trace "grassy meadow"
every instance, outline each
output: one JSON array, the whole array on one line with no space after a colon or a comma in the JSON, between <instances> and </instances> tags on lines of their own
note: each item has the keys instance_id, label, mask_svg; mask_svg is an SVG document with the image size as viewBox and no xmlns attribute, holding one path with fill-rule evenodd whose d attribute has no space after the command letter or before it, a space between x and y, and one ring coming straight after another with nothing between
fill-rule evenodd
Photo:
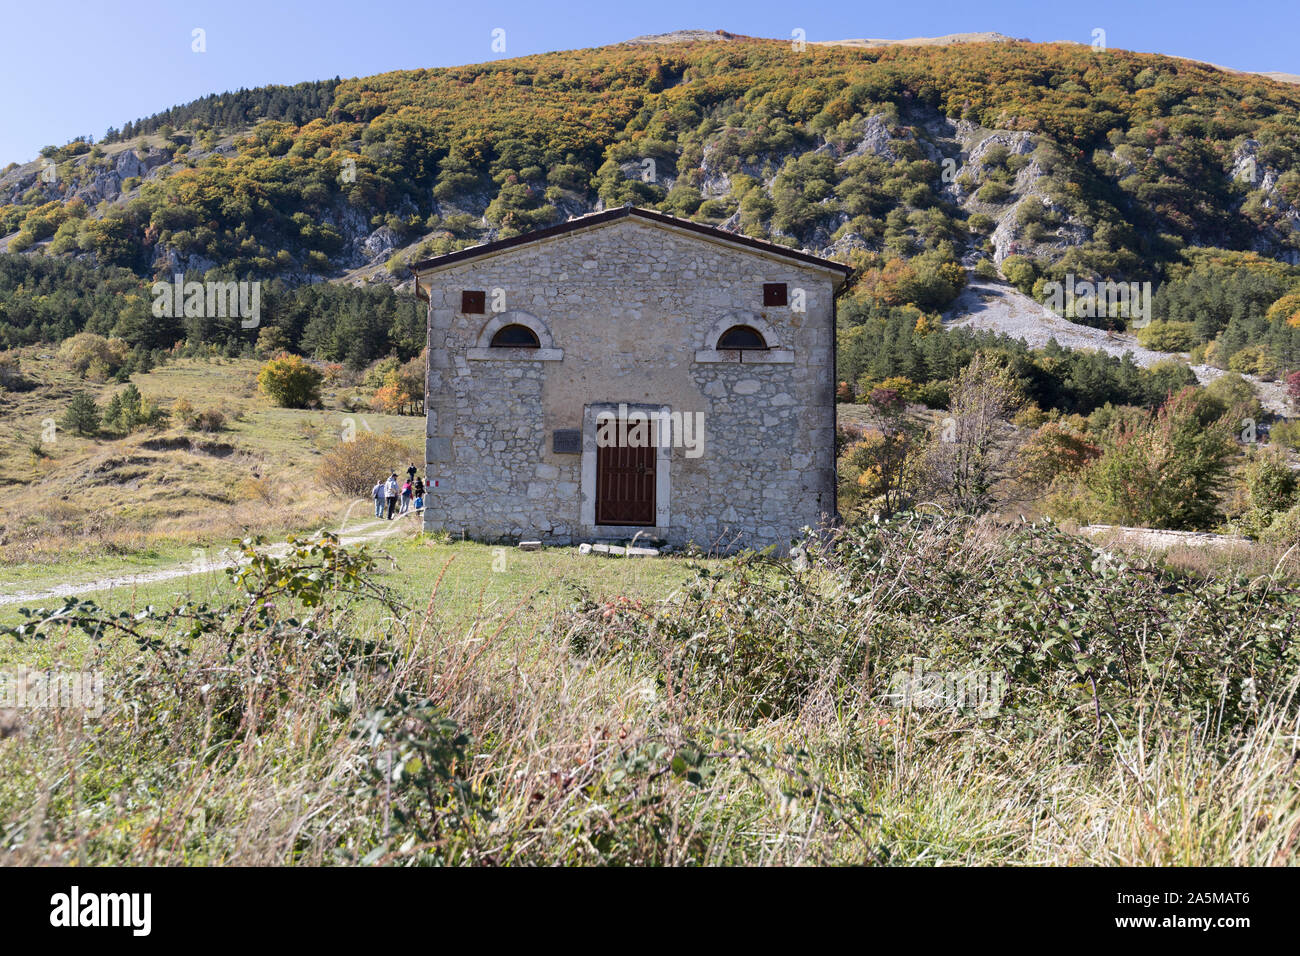
<instances>
[{"instance_id":1,"label":"grassy meadow","mask_svg":"<svg viewBox=\"0 0 1300 956\"><path fill-rule=\"evenodd\" d=\"M0 432L0 587L37 582L56 575L59 581L90 580L123 568L145 570L191 559L192 550L227 547L232 539L316 529L340 519L348 506L319 486L314 475L322 453L338 443L345 427L391 434L419 448L425 427L422 417L340 411L337 390L325 390L323 410L278 409L257 392L258 361L233 359L180 359L131 378L143 396L167 408L184 398L200 410L218 409L226 419L223 429L212 433L189 431L173 419L165 429L136 432L124 438L82 437L56 426L72 392L87 391L102 405L123 386L115 383L95 384L75 376L49 350L31 349L22 352L23 372L37 384L31 391L0 393L6 428Z\"/></svg>"},{"instance_id":2,"label":"grassy meadow","mask_svg":"<svg viewBox=\"0 0 1300 956\"><path fill-rule=\"evenodd\" d=\"M78 386L106 401L116 387L79 384L33 352L22 363L39 387L2 397L14 426L0 440L0 589L8 593L86 581L78 596L0 604L0 675L34 695L51 675L97 675L103 690L82 706L0 708L0 859L9 864L532 865L1283 865L1295 862L1300 833L1295 556L1275 549L1105 550L1051 523L914 515L818 535L795 554L633 559L580 554L575 547L525 552L426 534L408 520L361 546L316 531L340 525L351 504L323 490L313 475L345 424L417 440L423 419L340 412L341 392L326 392L324 412L274 409L256 391L254 361L178 361L135 378L146 399L221 409L227 426L209 435L174 424L120 438L32 440ZM98 579L170 567L259 534L273 547L249 548L240 567L90 590ZM364 502L346 522L363 528L371 513Z\"/></svg>"},{"instance_id":3,"label":"grassy meadow","mask_svg":"<svg viewBox=\"0 0 1300 956\"><path fill-rule=\"evenodd\" d=\"M600 558L565 548L529 553L405 532L384 540L373 558L318 538L281 560L253 563L238 583L224 573L94 596L37 620L7 611L2 664L103 672L104 712L20 711L3 730L0 826L11 863L518 865L590 864L1267 865L1293 863L1300 832L1294 643L1300 594L1269 575L1204 577L1118 556L1099 563L1089 545L1046 526L910 518L810 545L805 565L751 555L722 560ZM1003 675L1004 695L953 706L897 699L899 673Z\"/></svg>"}]
</instances>

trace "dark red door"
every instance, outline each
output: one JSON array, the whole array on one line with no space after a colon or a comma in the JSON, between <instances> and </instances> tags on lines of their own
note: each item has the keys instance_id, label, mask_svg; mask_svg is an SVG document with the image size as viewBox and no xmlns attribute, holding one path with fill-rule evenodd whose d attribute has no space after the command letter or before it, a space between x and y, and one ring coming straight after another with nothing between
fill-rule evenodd
<instances>
[{"instance_id":1,"label":"dark red door","mask_svg":"<svg viewBox=\"0 0 1300 956\"><path fill-rule=\"evenodd\" d=\"M596 523L604 525L654 525L656 500L655 461L655 448L652 443L639 447L597 447L597 460Z\"/></svg>"}]
</instances>

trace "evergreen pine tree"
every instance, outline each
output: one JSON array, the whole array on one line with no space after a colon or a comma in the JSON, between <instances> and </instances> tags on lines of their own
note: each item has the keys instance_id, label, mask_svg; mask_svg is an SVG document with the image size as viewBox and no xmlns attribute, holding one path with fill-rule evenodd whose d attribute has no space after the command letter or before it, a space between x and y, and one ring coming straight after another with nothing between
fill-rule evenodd
<instances>
[{"instance_id":1,"label":"evergreen pine tree","mask_svg":"<svg viewBox=\"0 0 1300 956\"><path fill-rule=\"evenodd\" d=\"M100 425L100 409L88 393L81 392L74 395L63 415L60 424L64 429L83 436L96 434Z\"/></svg>"}]
</instances>

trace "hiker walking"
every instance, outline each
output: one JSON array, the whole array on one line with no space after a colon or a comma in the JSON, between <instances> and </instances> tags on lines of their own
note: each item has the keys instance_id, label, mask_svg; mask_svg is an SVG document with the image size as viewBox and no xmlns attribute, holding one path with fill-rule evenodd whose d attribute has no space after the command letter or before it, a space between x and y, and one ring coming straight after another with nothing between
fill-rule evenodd
<instances>
[{"instance_id":1,"label":"hiker walking","mask_svg":"<svg viewBox=\"0 0 1300 956\"><path fill-rule=\"evenodd\" d=\"M410 509L413 496L413 486L412 481L408 479L403 485L401 495L401 503L400 514L406 515Z\"/></svg>"},{"instance_id":2,"label":"hiker walking","mask_svg":"<svg viewBox=\"0 0 1300 956\"><path fill-rule=\"evenodd\" d=\"M384 480L381 478L372 489L372 496L374 500L375 510L375 517L383 517L384 511L384 503L386 495Z\"/></svg>"},{"instance_id":3,"label":"hiker walking","mask_svg":"<svg viewBox=\"0 0 1300 956\"><path fill-rule=\"evenodd\" d=\"M392 521L399 499L400 492L397 477L397 472L392 472L385 485L385 491L387 506L387 519Z\"/></svg>"}]
</instances>

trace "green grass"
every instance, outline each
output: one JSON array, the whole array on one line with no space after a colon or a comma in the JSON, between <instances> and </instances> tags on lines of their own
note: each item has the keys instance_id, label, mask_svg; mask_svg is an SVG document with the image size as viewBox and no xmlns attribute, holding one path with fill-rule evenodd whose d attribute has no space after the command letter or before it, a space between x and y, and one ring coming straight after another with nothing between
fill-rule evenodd
<instances>
[{"instance_id":1,"label":"green grass","mask_svg":"<svg viewBox=\"0 0 1300 956\"><path fill-rule=\"evenodd\" d=\"M405 532L367 544L369 550L381 558L377 579L392 589L413 611L423 611L436 587L438 612L458 627L512 620L517 627L532 628L572 603L583 592L606 598L629 597L659 601L670 597L692 574L687 561L679 558L640 559L579 555L577 548L549 548L535 553L471 542L442 543L422 533ZM78 595L114 612L186 602L214 602L231 598L236 592L225 573L214 571L167 580L86 592ZM21 622L20 607L56 607L62 600L50 598L0 607L0 625ZM144 571L175 564L168 557L190 562L190 551L179 549L132 570ZM19 647L0 645L0 661L17 660L33 646ZM31 581L41 584L52 583L44 574L33 574ZM111 574L116 567L109 561L100 569ZM92 568L79 566L76 571L89 572Z\"/></svg>"},{"instance_id":2,"label":"green grass","mask_svg":"<svg viewBox=\"0 0 1300 956\"><path fill-rule=\"evenodd\" d=\"M193 550L212 544L199 539L190 545L177 542L163 543L144 549L119 554L111 552L82 556L70 560L20 564L0 565L0 593L34 590L42 586L80 582L93 582L103 578L140 573L173 566L178 563L193 560Z\"/></svg>"}]
</instances>

